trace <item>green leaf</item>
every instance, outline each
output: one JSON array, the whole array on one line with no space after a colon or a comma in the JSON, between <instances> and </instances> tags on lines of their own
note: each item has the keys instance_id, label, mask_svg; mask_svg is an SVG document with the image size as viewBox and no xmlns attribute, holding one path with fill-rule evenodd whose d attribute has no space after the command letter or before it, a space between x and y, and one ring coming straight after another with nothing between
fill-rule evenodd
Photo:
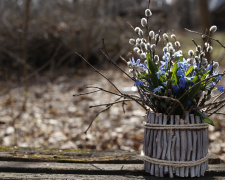
<instances>
[{"instance_id":1,"label":"green leaf","mask_svg":"<svg viewBox=\"0 0 225 180\"><path fill-rule=\"evenodd\" d=\"M178 68L177 67L177 60L176 62L173 66L172 71L171 81L172 80L174 79L174 83L177 84L177 78L176 73Z\"/></svg>"},{"instance_id":2,"label":"green leaf","mask_svg":"<svg viewBox=\"0 0 225 180\"><path fill-rule=\"evenodd\" d=\"M213 126L214 126L214 124L212 120L210 119L209 118L209 117L204 114L199 110L195 110L195 112L199 117L200 115L201 120L202 119L207 123Z\"/></svg>"},{"instance_id":3,"label":"green leaf","mask_svg":"<svg viewBox=\"0 0 225 180\"><path fill-rule=\"evenodd\" d=\"M193 70L193 66L191 66L185 74L185 76L188 76L191 71Z\"/></svg>"},{"instance_id":4,"label":"green leaf","mask_svg":"<svg viewBox=\"0 0 225 180\"><path fill-rule=\"evenodd\" d=\"M151 80L152 80L154 86L157 87L158 87L158 79L156 73L158 71L158 67L157 66L152 60L149 53L147 53L147 63L150 75Z\"/></svg>"}]
</instances>

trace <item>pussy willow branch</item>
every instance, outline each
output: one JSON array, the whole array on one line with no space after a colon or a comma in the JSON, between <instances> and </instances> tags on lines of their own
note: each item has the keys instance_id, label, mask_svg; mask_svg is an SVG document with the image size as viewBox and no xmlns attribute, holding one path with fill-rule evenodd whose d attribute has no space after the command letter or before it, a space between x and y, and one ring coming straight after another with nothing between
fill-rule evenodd
<instances>
[{"instance_id":1,"label":"pussy willow branch","mask_svg":"<svg viewBox=\"0 0 225 180\"><path fill-rule=\"evenodd\" d=\"M102 38L103 45L104 51L101 49L100 50L107 59L109 61L112 63L114 64L112 65L114 65L128 77L132 80L134 81L134 79L122 69L114 62L108 53L108 52L105 45L104 38Z\"/></svg>"},{"instance_id":2,"label":"pussy willow branch","mask_svg":"<svg viewBox=\"0 0 225 180\"><path fill-rule=\"evenodd\" d=\"M225 48L225 47L220 41L209 36L205 34L198 32L185 28L185 30L189 31L189 32L201 35L204 35L212 40L216 41L219 45L220 44L221 47Z\"/></svg>"}]
</instances>

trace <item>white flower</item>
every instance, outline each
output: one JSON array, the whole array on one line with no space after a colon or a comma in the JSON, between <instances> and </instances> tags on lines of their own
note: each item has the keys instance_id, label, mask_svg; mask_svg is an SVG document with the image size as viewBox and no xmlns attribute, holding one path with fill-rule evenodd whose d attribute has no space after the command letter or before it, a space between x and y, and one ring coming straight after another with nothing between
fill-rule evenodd
<instances>
[{"instance_id":1,"label":"white flower","mask_svg":"<svg viewBox=\"0 0 225 180\"><path fill-rule=\"evenodd\" d=\"M144 28L147 24L147 19L146 18L142 18L141 20L141 24Z\"/></svg>"},{"instance_id":2,"label":"white flower","mask_svg":"<svg viewBox=\"0 0 225 180\"><path fill-rule=\"evenodd\" d=\"M152 16L152 13L150 9L146 9L145 12L145 16L148 17Z\"/></svg>"},{"instance_id":3,"label":"white flower","mask_svg":"<svg viewBox=\"0 0 225 180\"><path fill-rule=\"evenodd\" d=\"M217 31L217 26L214 25L210 27L210 32L213 33Z\"/></svg>"},{"instance_id":4,"label":"white flower","mask_svg":"<svg viewBox=\"0 0 225 180\"><path fill-rule=\"evenodd\" d=\"M135 39L130 38L132 39L129 40L129 44L134 45L135 45Z\"/></svg>"}]
</instances>

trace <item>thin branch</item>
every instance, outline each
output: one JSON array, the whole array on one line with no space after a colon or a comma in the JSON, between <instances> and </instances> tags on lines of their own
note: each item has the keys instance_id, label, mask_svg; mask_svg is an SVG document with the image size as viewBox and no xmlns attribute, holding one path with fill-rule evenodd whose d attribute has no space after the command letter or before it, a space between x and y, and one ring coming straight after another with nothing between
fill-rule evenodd
<instances>
[{"instance_id":1,"label":"thin branch","mask_svg":"<svg viewBox=\"0 0 225 180\"><path fill-rule=\"evenodd\" d=\"M75 94L72 96L76 97L74 96L79 96L86 95L94 93L101 91L102 90L98 90L89 92L85 93Z\"/></svg>"},{"instance_id":2,"label":"thin branch","mask_svg":"<svg viewBox=\"0 0 225 180\"><path fill-rule=\"evenodd\" d=\"M112 105L111 105L106 108L97 113L95 116L92 120L88 127L88 128L84 131L85 135L90 128L94 121L97 116L103 112L104 112L110 109Z\"/></svg>"},{"instance_id":3,"label":"thin branch","mask_svg":"<svg viewBox=\"0 0 225 180\"><path fill-rule=\"evenodd\" d=\"M204 35L212 40L216 41L219 45L220 44L221 47L225 48L225 47L220 41L209 36L205 34L198 32L185 28L185 30L189 31L189 32L201 35Z\"/></svg>"},{"instance_id":4,"label":"thin branch","mask_svg":"<svg viewBox=\"0 0 225 180\"><path fill-rule=\"evenodd\" d=\"M123 100L117 101L109 103L101 104L90 106L88 107L90 108L103 106L109 107L107 106L117 104L119 103L123 103L129 101L134 101L130 99L125 99Z\"/></svg>"},{"instance_id":5,"label":"thin branch","mask_svg":"<svg viewBox=\"0 0 225 180\"><path fill-rule=\"evenodd\" d=\"M76 51L75 54L76 54L81 58L91 67L96 71L94 72L97 72L99 74L109 82L120 94L122 94L120 90L116 87L114 83L111 82L113 81L111 81L105 76L100 72L91 64L82 56L78 53Z\"/></svg>"},{"instance_id":6,"label":"thin branch","mask_svg":"<svg viewBox=\"0 0 225 180\"><path fill-rule=\"evenodd\" d=\"M104 38L102 38L103 45L104 51L101 49L100 50L107 59L108 60L114 64L112 65L114 65L128 77L132 80L134 81L134 79L122 69L115 63L109 55L105 45Z\"/></svg>"}]
</instances>

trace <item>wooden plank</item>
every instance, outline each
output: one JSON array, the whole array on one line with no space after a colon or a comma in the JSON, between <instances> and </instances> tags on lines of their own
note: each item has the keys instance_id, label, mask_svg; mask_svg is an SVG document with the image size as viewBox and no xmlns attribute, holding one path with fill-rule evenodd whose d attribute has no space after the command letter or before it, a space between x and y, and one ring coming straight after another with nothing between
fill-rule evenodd
<instances>
[{"instance_id":1,"label":"wooden plank","mask_svg":"<svg viewBox=\"0 0 225 180\"><path fill-rule=\"evenodd\" d=\"M39 173L35 174L27 173L0 173L0 178L3 179L54 179L52 180L59 179L74 179L79 180L100 180L104 179L109 180L128 180L132 179L137 180L135 179L142 180L158 180L161 178L150 176L136 176L127 174L121 175L91 175L91 176L84 174L75 174L77 175L71 174L47 174ZM197 179L199 180L224 180L224 177L220 176L216 176L214 177L201 177ZM182 178L175 178L172 180L179 180ZM164 179L166 178L162 178L160 179ZM183 179L185 180L187 178Z\"/></svg>"},{"instance_id":2,"label":"wooden plank","mask_svg":"<svg viewBox=\"0 0 225 180\"><path fill-rule=\"evenodd\" d=\"M0 166L0 172L27 173L32 173L37 174L37 173L60 174L75 174L98 175L121 175L128 174L136 176L144 175L148 175L144 171L144 165L142 164L108 164L88 163L90 164L84 163L68 163L46 162L25 162L1 161ZM225 164L215 164L213 165L209 165L209 169L206 173L206 177L213 176L224 176L225 174Z\"/></svg>"}]
</instances>

